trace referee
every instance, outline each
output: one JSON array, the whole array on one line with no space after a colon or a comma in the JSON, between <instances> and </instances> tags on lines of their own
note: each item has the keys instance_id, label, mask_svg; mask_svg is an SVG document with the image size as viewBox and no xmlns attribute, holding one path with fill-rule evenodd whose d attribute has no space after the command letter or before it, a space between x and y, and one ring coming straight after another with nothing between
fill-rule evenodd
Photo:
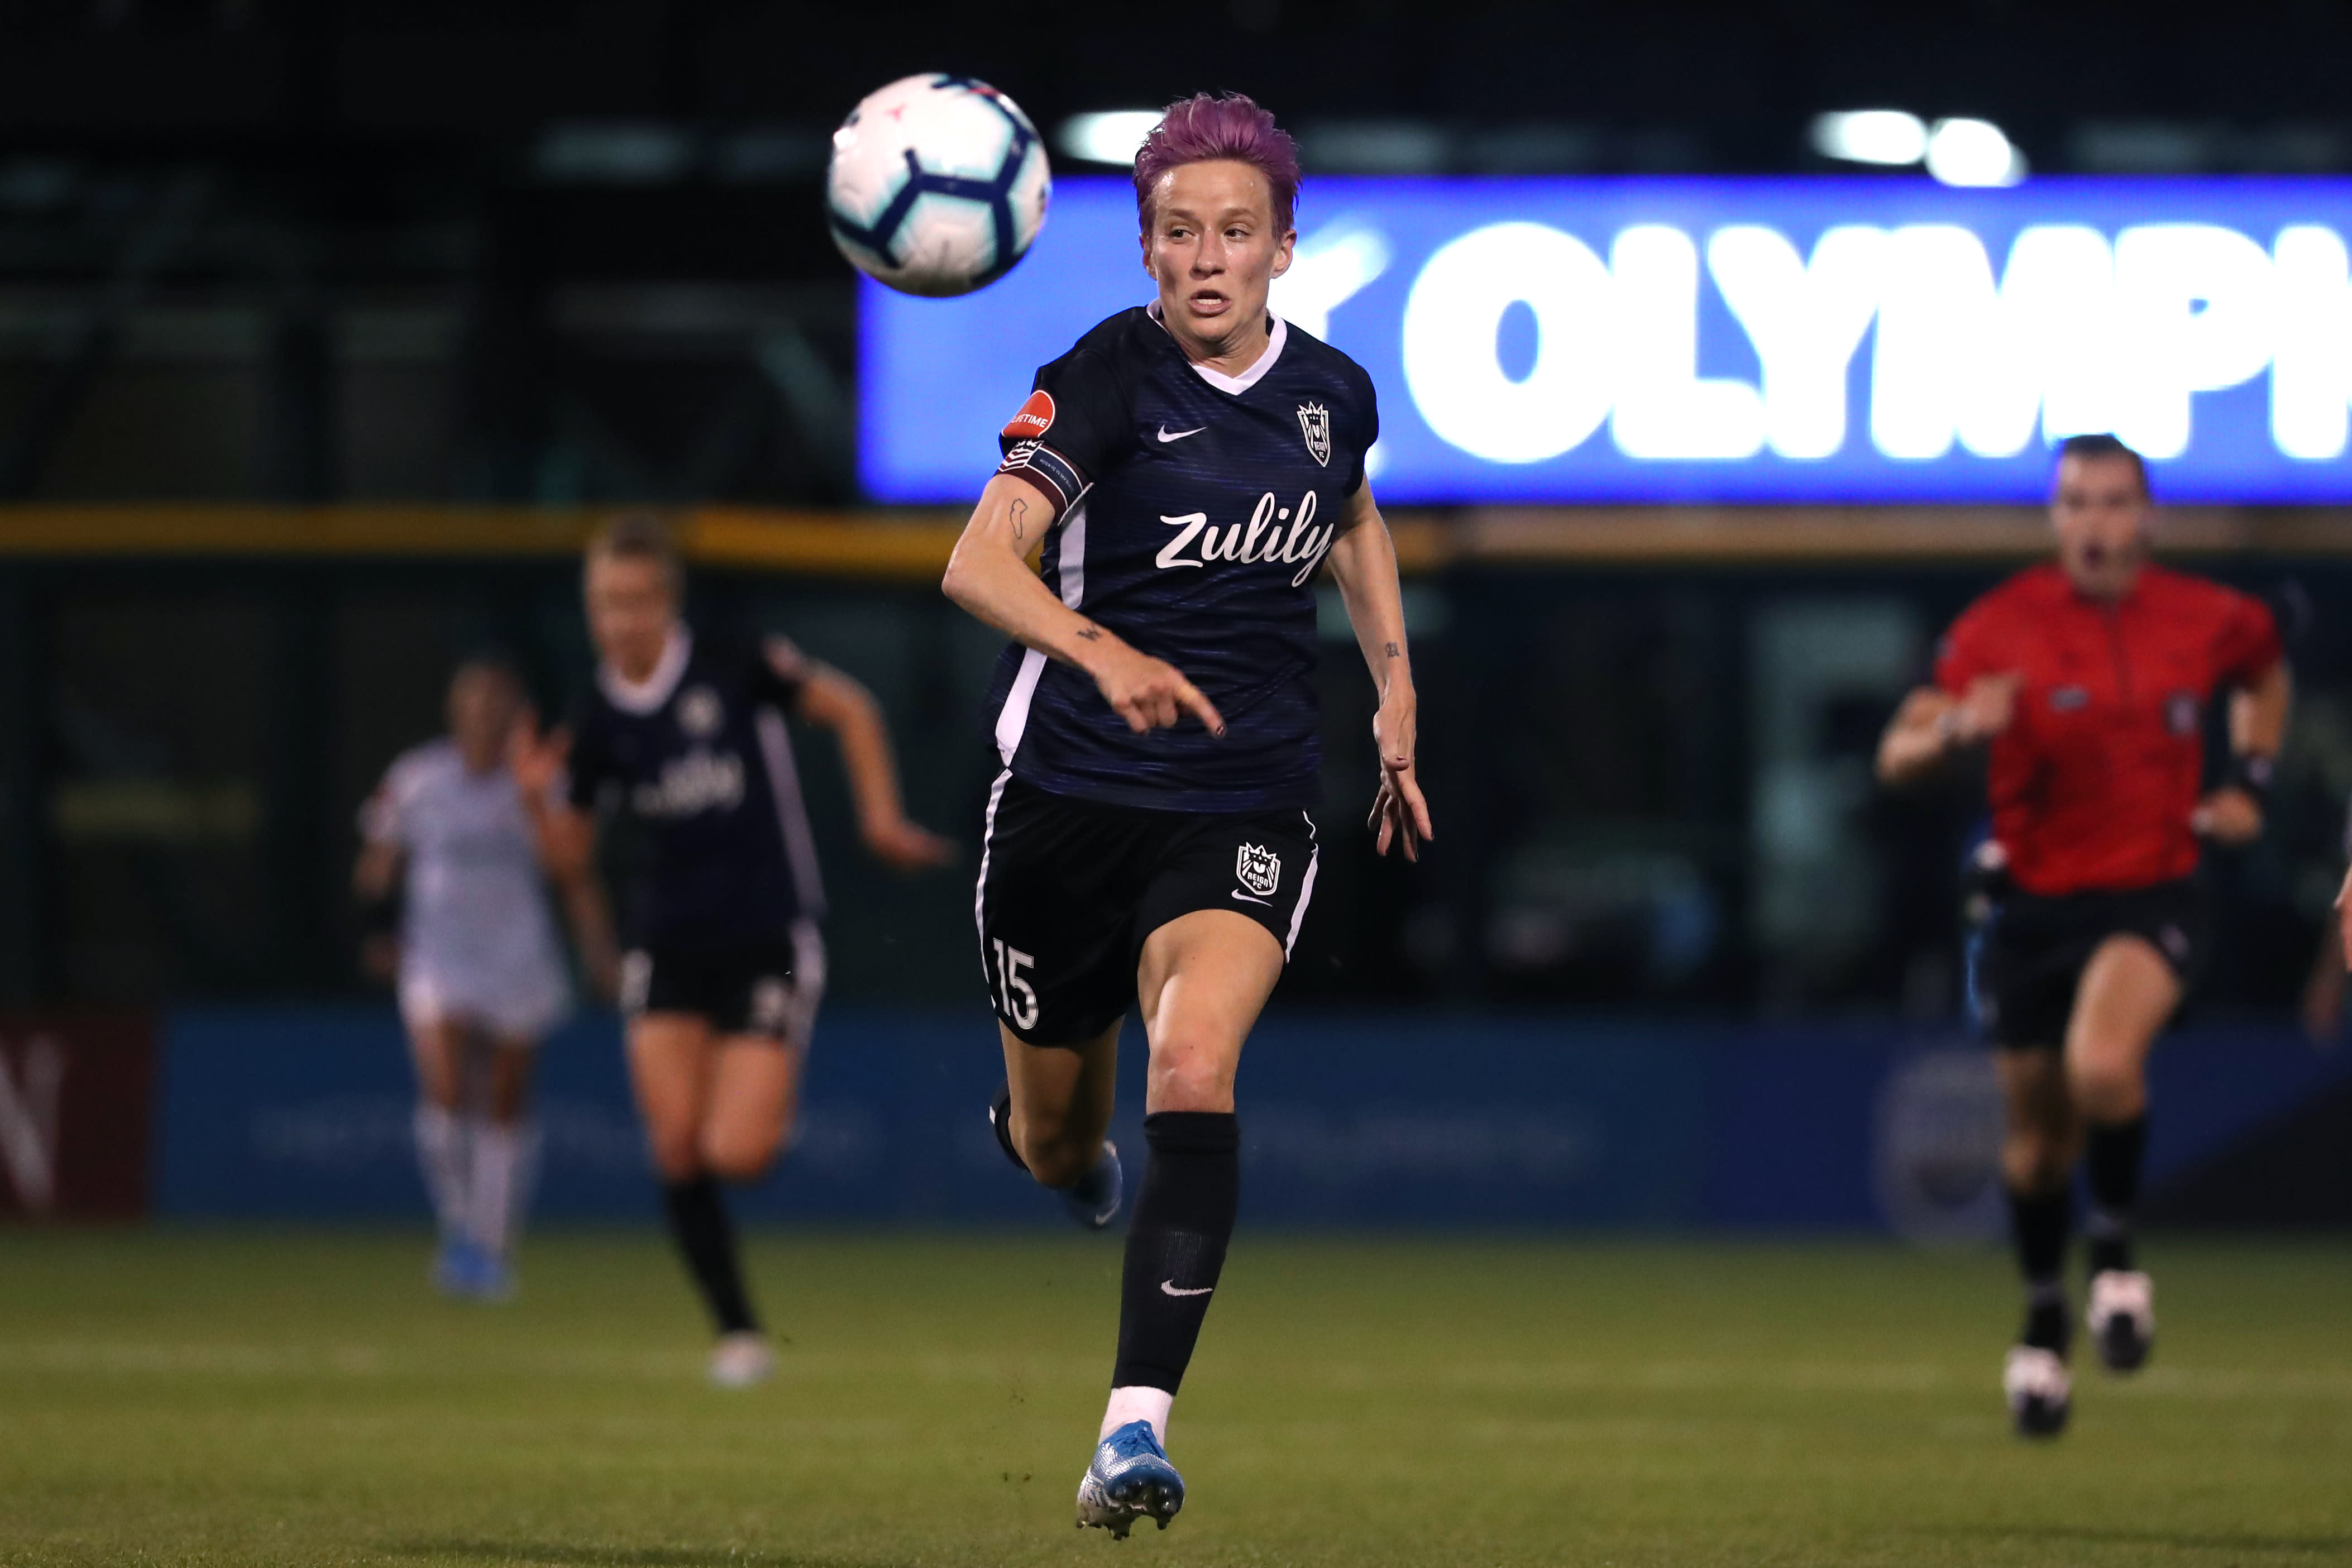
<instances>
[{"instance_id":1,"label":"referee","mask_svg":"<svg viewBox=\"0 0 2352 1568\"><path fill-rule=\"evenodd\" d=\"M1994 889L1990 913L1970 943L1970 1004L1997 1050L2008 1124L2002 1164L2029 1306L2023 1332L2005 1363L2004 1390L2021 1432L2049 1436L2063 1428L2070 1406L2070 1315L2062 1279L2078 1160L2087 1164L2090 1289L2086 1324L2108 1369L2129 1373L2147 1360L2155 1330L2150 1279L2136 1268L2127 1226L2147 1137L2146 1058L2206 955L2209 914L2197 875L2202 840L2235 846L2255 838L2290 707L2291 679L2273 615L2253 597L2147 563L2154 512L2143 460L2111 435L2063 442L2052 507L2059 559L2016 574L1965 611L1942 644L1933 684L1910 692L1881 742L1876 771L1891 785L1927 776L1958 752L1987 749L1992 830L1979 864ZM2204 789L2206 714L2226 693L2230 758L2219 788Z\"/></svg>"}]
</instances>

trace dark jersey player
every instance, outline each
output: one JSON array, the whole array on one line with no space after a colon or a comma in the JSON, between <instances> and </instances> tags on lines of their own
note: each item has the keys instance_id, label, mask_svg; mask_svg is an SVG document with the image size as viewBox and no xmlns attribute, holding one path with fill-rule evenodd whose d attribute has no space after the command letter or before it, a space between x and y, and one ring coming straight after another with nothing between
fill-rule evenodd
<instances>
[{"instance_id":1,"label":"dark jersey player","mask_svg":"<svg viewBox=\"0 0 2352 1568\"><path fill-rule=\"evenodd\" d=\"M1416 715L1392 548L1364 476L1378 422L1370 382L1348 358L1267 313L1268 286L1289 265L1297 169L1290 140L1248 99L1201 96L1171 107L1135 163L1143 263L1158 299L1104 321L1036 376L1035 390L1003 432L1004 458L958 545L944 586L955 602L1013 637L995 686L993 734L1003 766L989 797L977 911L985 983L998 1019L1009 1084L992 1117L1008 1155L1098 1226L1119 1206L1120 1166L1106 1142L1122 1015L1137 1006L1150 1048L1144 1124L1150 1157L1128 1234L1117 1363L1097 1445L1078 1494L1078 1521L1125 1534L1139 1517L1167 1524L1184 1495L1164 1447L1169 1413L1219 1279L1239 1199L1234 1079L1243 1043L1279 977L1312 894L1318 864L1315 577L1328 567L1379 689L1377 840L1412 855L1431 828L1413 772ZM1024 558L1042 542L1042 580Z\"/></svg>"},{"instance_id":2,"label":"dark jersey player","mask_svg":"<svg viewBox=\"0 0 2352 1568\"><path fill-rule=\"evenodd\" d=\"M886 729L866 689L778 638L743 647L698 641L679 617L679 570L664 529L652 518L625 518L601 533L587 552L584 597L600 661L594 687L566 734L517 743L515 773L562 866L586 867L598 818L627 817L639 833L639 867L624 896L621 925L628 942L617 976L633 1084L664 1189L668 1223L718 1330L709 1374L722 1387L743 1387L770 1374L773 1356L751 1313L718 1181L748 1181L763 1173L790 1138L803 1064L824 980L822 885L784 720L787 714L837 731L867 848L902 870L945 863L951 847L904 818ZM547 804L568 757L567 803Z\"/></svg>"},{"instance_id":3,"label":"dark jersey player","mask_svg":"<svg viewBox=\"0 0 2352 1568\"><path fill-rule=\"evenodd\" d=\"M2291 682L2272 615L2258 600L2147 563L2153 510L2140 458L2111 437L2075 437L2063 443L2053 508L2060 560L2021 573L1976 603L1950 628L1931 686L1910 694L1882 742L1878 772L1890 784L1923 775L1957 752L1987 745L1992 834L1979 858L1998 890L1971 945L1970 992L1978 1019L1998 1048L2009 1123L2002 1164L2029 1304L2025 1328L2005 1367L2004 1390L2021 1431L2048 1435L2063 1428L2072 1396L2065 1363L2072 1329L2062 1279L2076 1161L2087 1155L2090 1293L2086 1321L2107 1367L2127 1373L2146 1361L2155 1329L2150 1282L2135 1266L2126 1221L2137 1187L2147 1128L2147 1055L2195 974L2207 942L2205 900L2195 879L2202 840L2240 845L2260 833L2263 796L2286 722ZM2226 692L2231 759L2226 783L2204 791L2206 714Z\"/></svg>"}]
</instances>

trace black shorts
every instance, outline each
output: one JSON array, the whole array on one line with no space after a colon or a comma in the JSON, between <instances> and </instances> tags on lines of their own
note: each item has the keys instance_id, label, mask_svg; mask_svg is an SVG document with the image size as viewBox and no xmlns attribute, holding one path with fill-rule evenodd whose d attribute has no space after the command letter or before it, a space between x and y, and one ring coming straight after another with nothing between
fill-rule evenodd
<instances>
[{"instance_id":1,"label":"black shorts","mask_svg":"<svg viewBox=\"0 0 2352 1568\"><path fill-rule=\"evenodd\" d=\"M824 977L824 946L814 922L803 921L782 935L730 943L694 942L649 943L624 954L619 997L624 1015L630 1018L651 1013L700 1016L719 1035L756 1037L804 1047L808 1042Z\"/></svg>"},{"instance_id":2,"label":"black shorts","mask_svg":"<svg viewBox=\"0 0 2352 1568\"><path fill-rule=\"evenodd\" d=\"M1314 823L1303 810L1203 816L1108 805L1051 794L1005 774L992 791L976 902L983 969L992 1008L1014 1036L1035 1046L1074 1046L1102 1035L1135 1001L1139 955L1150 932L1185 914L1209 909L1234 910L1259 921L1289 953L1312 895L1318 854Z\"/></svg>"},{"instance_id":3,"label":"black shorts","mask_svg":"<svg viewBox=\"0 0 2352 1568\"><path fill-rule=\"evenodd\" d=\"M2187 989L2200 969L2209 951L2209 914L2204 889L2191 879L2137 889L2038 897L2012 889L1997 899L1969 945L1969 985L1971 1008L1981 1029L1995 1045L2009 1048L2063 1048L2081 974L2100 945L2112 935L2131 934L2144 938L2163 955Z\"/></svg>"}]
</instances>

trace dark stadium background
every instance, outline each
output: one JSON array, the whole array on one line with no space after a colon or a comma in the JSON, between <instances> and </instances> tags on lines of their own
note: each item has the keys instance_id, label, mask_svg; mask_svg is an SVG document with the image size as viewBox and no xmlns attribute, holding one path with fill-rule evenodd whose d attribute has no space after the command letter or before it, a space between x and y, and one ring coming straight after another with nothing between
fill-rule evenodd
<instances>
[{"instance_id":1,"label":"dark stadium background","mask_svg":"<svg viewBox=\"0 0 2352 1568\"><path fill-rule=\"evenodd\" d=\"M446 661L478 643L512 647L559 708L585 668L569 567L546 551L307 546L294 558L257 546L239 506L320 503L853 507L854 288L820 225L817 188L829 126L867 86L918 68L966 69L1003 86L1048 129L1074 110L1154 103L1203 82L1254 91L1299 129L1310 172L1788 172L1821 168L1803 131L1822 108L1884 102L1995 118L2042 172L2326 172L2352 168L2341 76L2352 20L2335 5L2251 7L2220 28L2124 6L1332 6L1232 0L1198 33L1112 7L915 8L885 24L816 8L722 2L480 5L90 0L0 10L0 503L205 505L156 515L184 552L18 531L0 571L0 997L17 1004L345 995L359 987L342 890L353 806L392 752L431 729ZM1420 576L1428 773L1447 831L1425 868L1408 873L1341 851L1287 999L1612 1005L1759 1015L1951 1013L1955 842L1967 791L1919 804L1880 800L1862 773L1895 678L1799 695L1807 733L1758 754L1758 626L1806 613L1891 617L1919 657L1944 619L2017 558L2000 544L1893 569L1866 547L1769 562L1671 564L1632 550L1529 570L1474 564ZM892 714L923 815L971 841L984 765L973 716L987 644L919 579L848 583L707 571L698 616L792 631L874 684ZM2221 869L2234 915L2205 1007L2291 1007L2326 889L2352 749L2341 624L2327 616L2299 652L2306 713L2274 834ZM847 852L833 769L814 773L840 910L835 995L966 999L961 878L892 886ZM1759 838L1770 766L1792 766L1832 801L1811 863L1769 864ZM1348 657L1329 660L1332 812L1366 794L1358 679ZM2232 581L2342 603L2337 561L2235 549L2210 562ZM1770 924L1773 877L1809 878L1835 917Z\"/></svg>"},{"instance_id":2,"label":"dark stadium background","mask_svg":"<svg viewBox=\"0 0 2352 1568\"><path fill-rule=\"evenodd\" d=\"M87 0L0 5L0 1008L34 1012L306 1006L389 1019L360 969L348 881L355 808L394 753L433 732L450 662L486 647L519 657L550 712L568 708L590 669L572 552L592 521L625 505L667 510L700 541L691 613L711 627L784 631L872 685L890 715L916 814L964 844L962 869L901 880L857 852L828 742L802 739L834 902L832 1004L965 1021L987 1055L971 956L969 875L990 762L977 712L996 641L939 596L935 574L955 512L865 506L856 479L856 291L819 211L829 128L871 86L921 68L975 73L1006 89L1048 134L1073 112L1156 104L1204 84L1255 93L1298 132L1309 182L1325 174L1799 174L1828 172L1807 131L1822 110L1878 105L1995 119L2044 175L2352 172L2352 119L2340 91L2352 18L2334 5L2252 7L2218 25L2125 7L1325 5L1218 0L1191 27L1153 13L1061 6L859 11L707 1L504 5ZM1442 836L1421 867L1380 862L1342 826L1278 1013L1479 1020L1565 1042L1607 1020L1737 1055L1743 1030L1859 1030L1868 1065L1962 1038L1958 868L1978 782L1889 798L1868 777L1877 731L1960 605L2045 546L2032 507L1559 508L1521 515L1537 544L1489 548L1469 509L1394 508L1424 700L1423 763ZM2187 563L2271 596L2295 623L2301 706L2270 834L2212 867L2225 912L2210 978L2190 1012L2225 1061L2231 1027L2289 1033L2340 864L2341 805L2352 788L2352 518L2338 510L2183 508L2174 535ZM1328 822L1348 824L1369 796L1368 688L1350 648L1326 658ZM183 1071L159 1091L158 1161L184 1175Z\"/></svg>"}]
</instances>

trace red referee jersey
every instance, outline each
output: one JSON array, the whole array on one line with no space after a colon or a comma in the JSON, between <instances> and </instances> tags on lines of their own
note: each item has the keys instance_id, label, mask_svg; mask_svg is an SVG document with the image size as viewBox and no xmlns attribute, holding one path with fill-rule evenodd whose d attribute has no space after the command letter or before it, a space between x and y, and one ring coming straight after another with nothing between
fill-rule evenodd
<instances>
[{"instance_id":1,"label":"red referee jersey","mask_svg":"<svg viewBox=\"0 0 2352 1568\"><path fill-rule=\"evenodd\" d=\"M2049 896L2090 889L2131 889L2188 876L2197 866L2200 847L2189 822L2202 789L2204 714L2221 689L2252 684L2279 661L2283 650L2273 617L2261 601L2206 580L2151 566L2140 570L2130 594L2113 605L2082 596L2054 563L2025 570L1977 601L1954 623L1938 654L1935 681L1956 698L1978 677L2014 672L2021 677L2012 725L1990 743L1990 786L1993 835L2008 853L2011 875L2029 893Z\"/></svg>"}]
</instances>

